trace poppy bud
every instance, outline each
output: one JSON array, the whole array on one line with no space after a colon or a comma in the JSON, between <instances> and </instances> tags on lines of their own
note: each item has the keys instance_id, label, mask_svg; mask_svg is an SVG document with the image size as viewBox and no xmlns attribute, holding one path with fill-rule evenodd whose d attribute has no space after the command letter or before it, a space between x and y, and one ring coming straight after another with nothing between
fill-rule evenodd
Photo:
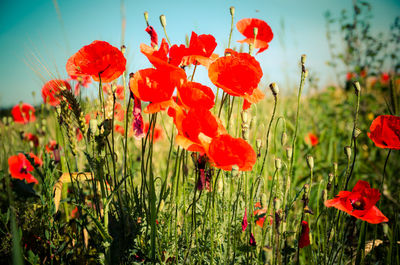
<instances>
[{"instance_id":1,"label":"poppy bud","mask_svg":"<svg viewBox=\"0 0 400 265\"><path fill-rule=\"evenodd\" d=\"M333 165L335 175L338 169L338 163L334 162Z\"/></svg>"},{"instance_id":2,"label":"poppy bud","mask_svg":"<svg viewBox=\"0 0 400 265\"><path fill-rule=\"evenodd\" d=\"M237 177L239 174L239 167L237 165L233 165L232 168L232 172L231 170L232 177Z\"/></svg>"},{"instance_id":3,"label":"poppy bud","mask_svg":"<svg viewBox=\"0 0 400 265\"><path fill-rule=\"evenodd\" d=\"M256 139L256 144L257 154L258 158L261 154L261 151L262 143L261 139Z\"/></svg>"},{"instance_id":4,"label":"poppy bud","mask_svg":"<svg viewBox=\"0 0 400 265\"><path fill-rule=\"evenodd\" d=\"M279 93L279 89L278 85L274 82L269 85L269 86L275 98Z\"/></svg>"},{"instance_id":5,"label":"poppy bud","mask_svg":"<svg viewBox=\"0 0 400 265\"><path fill-rule=\"evenodd\" d=\"M279 198L275 197L273 201L274 205L275 210L276 209L279 209L281 205L281 202Z\"/></svg>"},{"instance_id":6,"label":"poppy bud","mask_svg":"<svg viewBox=\"0 0 400 265\"><path fill-rule=\"evenodd\" d=\"M284 146L286 144L287 140L287 136L286 132L283 132L281 138L281 145Z\"/></svg>"},{"instance_id":7,"label":"poppy bud","mask_svg":"<svg viewBox=\"0 0 400 265\"><path fill-rule=\"evenodd\" d=\"M144 17L147 25L149 25L148 20L148 13L146 10L144 13Z\"/></svg>"},{"instance_id":8,"label":"poppy bud","mask_svg":"<svg viewBox=\"0 0 400 265\"><path fill-rule=\"evenodd\" d=\"M276 158L275 161L275 167L277 170L281 169L282 165L281 159L280 158Z\"/></svg>"},{"instance_id":9,"label":"poppy bud","mask_svg":"<svg viewBox=\"0 0 400 265\"><path fill-rule=\"evenodd\" d=\"M359 128L355 128L353 135L354 138L357 138L362 132Z\"/></svg>"},{"instance_id":10,"label":"poppy bud","mask_svg":"<svg viewBox=\"0 0 400 265\"><path fill-rule=\"evenodd\" d=\"M121 51L124 55L126 52L126 47L127 46L123 45L121 47Z\"/></svg>"},{"instance_id":11,"label":"poppy bud","mask_svg":"<svg viewBox=\"0 0 400 265\"><path fill-rule=\"evenodd\" d=\"M288 160L291 160L293 151L291 147L287 147L286 149L286 153Z\"/></svg>"},{"instance_id":12,"label":"poppy bud","mask_svg":"<svg viewBox=\"0 0 400 265\"><path fill-rule=\"evenodd\" d=\"M307 78L308 76L308 72L307 68L304 72L304 77Z\"/></svg>"},{"instance_id":13,"label":"poppy bud","mask_svg":"<svg viewBox=\"0 0 400 265\"><path fill-rule=\"evenodd\" d=\"M249 132L248 127L243 127L242 130L242 138L246 141L248 141L249 137Z\"/></svg>"},{"instance_id":14,"label":"poppy bud","mask_svg":"<svg viewBox=\"0 0 400 265\"><path fill-rule=\"evenodd\" d=\"M256 122L256 116L254 116L251 118L250 124L250 128L251 130L254 126Z\"/></svg>"},{"instance_id":15,"label":"poppy bud","mask_svg":"<svg viewBox=\"0 0 400 265\"><path fill-rule=\"evenodd\" d=\"M314 163L313 156L309 155L307 157L307 161L308 167L312 170L314 167Z\"/></svg>"},{"instance_id":16,"label":"poppy bud","mask_svg":"<svg viewBox=\"0 0 400 265\"><path fill-rule=\"evenodd\" d=\"M235 7L231 6L230 9L230 13L232 17L235 15Z\"/></svg>"},{"instance_id":17,"label":"poppy bud","mask_svg":"<svg viewBox=\"0 0 400 265\"><path fill-rule=\"evenodd\" d=\"M353 87L354 85L356 95L360 95L359 94L361 90L361 87L358 81L357 81L353 83Z\"/></svg>"},{"instance_id":18,"label":"poppy bud","mask_svg":"<svg viewBox=\"0 0 400 265\"><path fill-rule=\"evenodd\" d=\"M95 135L97 132L98 127L97 124L97 120L95 119L93 119L89 121L89 131L91 135Z\"/></svg>"},{"instance_id":19,"label":"poppy bud","mask_svg":"<svg viewBox=\"0 0 400 265\"><path fill-rule=\"evenodd\" d=\"M346 155L348 160L350 160L351 156L351 147L349 146L345 146L344 151Z\"/></svg>"},{"instance_id":20,"label":"poppy bud","mask_svg":"<svg viewBox=\"0 0 400 265\"><path fill-rule=\"evenodd\" d=\"M334 175L335 174L329 173L328 177L328 181L326 189L329 191L331 188L332 183Z\"/></svg>"},{"instance_id":21,"label":"poppy bud","mask_svg":"<svg viewBox=\"0 0 400 265\"><path fill-rule=\"evenodd\" d=\"M5 125L8 124L7 119L7 117L3 117L2 119L2 123Z\"/></svg>"},{"instance_id":22,"label":"poppy bud","mask_svg":"<svg viewBox=\"0 0 400 265\"><path fill-rule=\"evenodd\" d=\"M166 26L166 19L165 15L161 15L160 18L160 22L163 28L167 27Z\"/></svg>"},{"instance_id":23,"label":"poppy bud","mask_svg":"<svg viewBox=\"0 0 400 265\"><path fill-rule=\"evenodd\" d=\"M241 114L242 122L246 124L248 123L248 115L247 111L242 111Z\"/></svg>"},{"instance_id":24,"label":"poppy bud","mask_svg":"<svg viewBox=\"0 0 400 265\"><path fill-rule=\"evenodd\" d=\"M258 28L256 27L253 28L254 39L256 39L256 38L258 34Z\"/></svg>"},{"instance_id":25,"label":"poppy bud","mask_svg":"<svg viewBox=\"0 0 400 265\"><path fill-rule=\"evenodd\" d=\"M301 64L304 65L306 61L306 55L304 54L302 55L301 56Z\"/></svg>"},{"instance_id":26,"label":"poppy bud","mask_svg":"<svg viewBox=\"0 0 400 265\"><path fill-rule=\"evenodd\" d=\"M268 203L267 197L265 193L263 193L261 197L261 201L262 205L267 205Z\"/></svg>"}]
</instances>

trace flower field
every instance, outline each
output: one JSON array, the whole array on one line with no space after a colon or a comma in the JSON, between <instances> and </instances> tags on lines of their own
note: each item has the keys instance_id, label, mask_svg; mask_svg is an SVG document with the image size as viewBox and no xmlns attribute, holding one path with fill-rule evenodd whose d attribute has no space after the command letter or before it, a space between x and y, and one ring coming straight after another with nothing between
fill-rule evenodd
<instances>
[{"instance_id":1,"label":"flower field","mask_svg":"<svg viewBox=\"0 0 400 265\"><path fill-rule=\"evenodd\" d=\"M223 54L216 54L215 49L223 42L212 35L192 31L186 43L176 43L168 37L167 17L159 16L163 33L150 23L149 13L144 13L143 29L149 34L135 53L144 55L152 66L132 73L128 71L127 46L118 47L104 40L95 40L70 54L60 78L48 79L36 92L41 95L40 103L34 106L23 102L4 112L0 124L1 163L0 186L3 191L0 196L0 260L2 264L329 264L400 264L400 194L399 189L400 151L400 80L399 67L400 18L393 23L388 39L373 38L368 31L368 20L362 16L367 11L355 0L354 19L349 22L326 14L327 26L340 26L343 50L332 49L331 67L338 77L338 86L315 87L315 77L308 69L306 55L298 55L298 86L282 90L279 83L263 84L264 69L257 57L268 52L269 44L277 37L266 19L236 17L234 7L226 11L232 22ZM201 68L213 86L207 86L195 72ZM88 87L95 88L96 98L81 96ZM233 30L243 38L232 39ZM328 28L328 42L332 44L333 38Z\"/></svg>"}]
</instances>

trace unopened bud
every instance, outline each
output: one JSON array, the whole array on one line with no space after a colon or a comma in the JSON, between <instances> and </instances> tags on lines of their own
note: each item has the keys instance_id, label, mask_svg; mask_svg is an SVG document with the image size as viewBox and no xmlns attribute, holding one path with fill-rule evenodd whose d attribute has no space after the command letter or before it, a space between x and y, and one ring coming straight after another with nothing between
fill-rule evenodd
<instances>
[{"instance_id":1,"label":"unopened bud","mask_svg":"<svg viewBox=\"0 0 400 265\"><path fill-rule=\"evenodd\" d=\"M241 114L242 122L246 124L248 123L248 115L247 111L242 111Z\"/></svg>"},{"instance_id":2,"label":"unopened bud","mask_svg":"<svg viewBox=\"0 0 400 265\"><path fill-rule=\"evenodd\" d=\"M266 206L267 204L267 200L268 200L266 195L264 192L261 197L261 202L262 206Z\"/></svg>"},{"instance_id":3,"label":"unopened bud","mask_svg":"<svg viewBox=\"0 0 400 265\"><path fill-rule=\"evenodd\" d=\"M304 65L306 61L306 55L304 54L302 55L301 56L301 64Z\"/></svg>"},{"instance_id":4,"label":"unopened bud","mask_svg":"<svg viewBox=\"0 0 400 265\"><path fill-rule=\"evenodd\" d=\"M307 68L304 72L304 77L307 78L308 76L308 72Z\"/></svg>"},{"instance_id":5,"label":"unopened bud","mask_svg":"<svg viewBox=\"0 0 400 265\"><path fill-rule=\"evenodd\" d=\"M350 160L351 156L351 147L349 146L345 146L344 151L346 155L348 160Z\"/></svg>"},{"instance_id":6,"label":"unopened bud","mask_svg":"<svg viewBox=\"0 0 400 265\"><path fill-rule=\"evenodd\" d=\"M165 15L161 15L160 18L160 22L163 28L167 27L166 26L166 19Z\"/></svg>"},{"instance_id":7,"label":"unopened bud","mask_svg":"<svg viewBox=\"0 0 400 265\"><path fill-rule=\"evenodd\" d=\"M258 34L258 27L254 27L253 30L254 38L255 40Z\"/></svg>"},{"instance_id":8,"label":"unopened bud","mask_svg":"<svg viewBox=\"0 0 400 265\"><path fill-rule=\"evenodd\" d=\"M362 132L359 128L355 128L353 135L354 138L357 138Z\"/></svg>"},{"instance_id":9,"label":"unopened bud","mask_svg":"<svg viewBox=\"0 0 400 265\"><path fill-rule=\"evenodd\" d=\"M235 15L235 7L231 6L230 9L230 13L232 17Z\"/></svg>"},{"instance_id":10,"label":"unopened bud","mask_svg":"<svg viewBox=\"0 0 400 265\"><path fill-rule=\"evenodd\" d=\"M275 167L277 170L281 169L282 165L281 159L280 158L276 158L275 161Z\"/></svg>"},{"instance_id":11,"label":"unopened bud","mask_svg":"<svg viewBox=\"0 0 400 265\"><path fill-rule=\"evenodd\" d=\"M237 177L239 174L239 167L237 165L233 165L232 168L231 172L232 176L233 177Z\"/></svg>"},{"instance_id":12,"label":"unopened bud","mask_svg":"<svg viewBox=\"0 0 400 265\"><path fill-rule=\"evenodd\" d=\"M97 132L98 127L97 124L97 120L95 119L91 119L89 122L89 131L91 135L95 135Z\"/></svg>"},{"instance_id":13,"label":"unopened bud","mask_svg":"<svg viewBox=\"0 0 400 265\"><path fill-rule=\"evenodd\" d=\"M242 129L242 138L246 141L248 141L249 137L249 129L245 127L243 128Z\"/></svg>"},{"instance_id":14,"label":"unopened bud","mask_svg":"<svg viewBox=\"0 0 400 265\"><path fill-rule=\"evenodd\" d=\"M287 136L286 132L283 132L281 136L281 145L284 146L286 145L287 140Z\"/></svg>"},{"instance_id":15,"label":"unopened bud","mask_svg":"<svg viewBox=\"0 0 400 265\"><path fill-rule=\"evenodd\" d=\"M274 82L269 85L269 86L272 92L275 97L279 94L279 89L278 85Z\"/></svg>"},{"instance_id":16,"label":"unopened bud","mask_svg":"<svg viewBox=\"0 0 400 265\"><path fill-rule=\"evenodd\" d=\"M312 170L314 167L314 161L313 156L309 155L307 157L307 161L308 167Z\"/></svg>"},{"instance_id":17,"label":"unopened bud","mask_svg":"<svg viewBox=\"0 0 400 265\"><path fill-rule=\"evenodd\" d=\"M353 87L354 85L356 95L358 95L360 93L361 89L360 83L357 81L353 83Z\"/></svg>"},{"instance_id":18,"label":"unopened bud","mask_svg":"<svg viewBox=\"0 0 400 265\"><path fill-rule=\"evenodd\" d=\"M290 159L291 161L293 151L291 147L287 147L286 150L286 155L289 161Z\"/></svg>"},{"instance_id":19,"label":"unopened bud","mask_svg":"<svg viewBox=\"0 0 400 265\"><path fill-rule=\"evenodd\" d=\"M256 139L256 147L257 149L261 149L262 145L262 143L261 139Z\"/></svg>"},{"instance_id":20,"label":"unopened bud","mask_svg":"<svg viewBox=\"0 0 400 265\"><path fill-rule=\"evenodd\" d=\"M124 55L126 52L126 47L127 46L123 45L121 47L121 51Z\"/></svg>"},{"instance_id":21,"label":"unopened bud","mask_svg":"<svg viewBox=\"0 0 400 265\"><path fill-rule=\"evenodd\" d=\"M147 26L149 24L148 21L148 17L149 15L147 11L144 12L144 16Z\"/></svg>"},{"instance_id":22,"label":"unopened bud","mask_svg":"<svg viewBox=\"0 0 400 265\"><path fill-rule=\"evenodd\" d=\"M276 210L280 208L281 204L281 203L280 199L275 197L273 202L274 204L274 209L276 209Z\"/></svg>"}]
</instances>

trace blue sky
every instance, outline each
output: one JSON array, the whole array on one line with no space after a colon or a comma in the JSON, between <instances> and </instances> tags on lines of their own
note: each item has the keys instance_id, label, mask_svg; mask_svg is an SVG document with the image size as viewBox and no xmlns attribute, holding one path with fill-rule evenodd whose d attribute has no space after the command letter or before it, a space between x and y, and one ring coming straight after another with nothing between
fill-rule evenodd
<instances>
[{"instance_id":1,"label":"blue sky","mask_svg":"<svg viewBox=\"0 0 400 265\"><path fill-rule=\"evenodd\" d=\"M277 82L283 90L292 89L292 84L298 83L298 62L301 54L307 54L307 65L313 73L318 74L323 86L333 81L333 74L326 64L330 57L326 39L324 12L330 10L333 15L338 15L342 9L351 9L352 0L306 0L300 1L286 0L210 1L167 1L155 0L149 1L73 0L64 1L40 0L1 0L0 5L0 107L9 107L19 102L38 103L42 100L40 94L41 88L46 81L55 78L67 78L65 64L68 58L82 47L97 39L104 40L117 47L121 46L121 6L124 6L126 17L125 44L128 48L128 71L132 72L150 66L138 49L141 42L149 44L149 38L145 30L144 11L148 11L150 23L155 27L160 39L164 36L159 20L159 15L165 14L167 19L167 31L172 42L178 44L185 42L185 35L190 35L192 30L199 34L211 34L216 38L218 45L215 53L222 54L227 45L230 26L229 6L236 6L235 22L243 18L254 17L265 20L271 27L275 35L269 49L256 57L260 61L264 74L263 83ZM400 14L400 0L372 0L373 12L373 30L386 32L396 16ZM194 80L210 85L205 71L198 71ZM240 46L236 41L244 38L235 28L232 38L234 45ZM96 93L94 88L84 92L90 94ZM36 101L32 97L32 91L36 91ZM59 16L54 3L58 4Z\"/></svg>"}]
</instances>

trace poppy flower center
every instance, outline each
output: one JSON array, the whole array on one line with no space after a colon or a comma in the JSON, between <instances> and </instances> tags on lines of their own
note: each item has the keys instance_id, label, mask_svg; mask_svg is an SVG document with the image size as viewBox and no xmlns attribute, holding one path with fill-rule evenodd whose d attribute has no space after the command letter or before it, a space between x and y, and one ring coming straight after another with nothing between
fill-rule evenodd
<instances>
[{"instance_id":1,"label":"poppy flower center","mask_svg":"<svg viewBox=\"0 0 400 265\"><path fill-rule=\"evenodd\" d=\"M351 205L352 205L353 211L356 210L364 210L365 208L365 202L361 199L355 199L350 201Z\"/></svg>"},{"instance_id":2,"label":"poppy flower center","mask_svg":"<svg viewBox=\"0 0 400 265\"><path fill-rule=\"evenodd\" d=\"M28 174L27 168L25 165L21 167L20 172L22 174Z\"/></svg>"}]
</instances>

